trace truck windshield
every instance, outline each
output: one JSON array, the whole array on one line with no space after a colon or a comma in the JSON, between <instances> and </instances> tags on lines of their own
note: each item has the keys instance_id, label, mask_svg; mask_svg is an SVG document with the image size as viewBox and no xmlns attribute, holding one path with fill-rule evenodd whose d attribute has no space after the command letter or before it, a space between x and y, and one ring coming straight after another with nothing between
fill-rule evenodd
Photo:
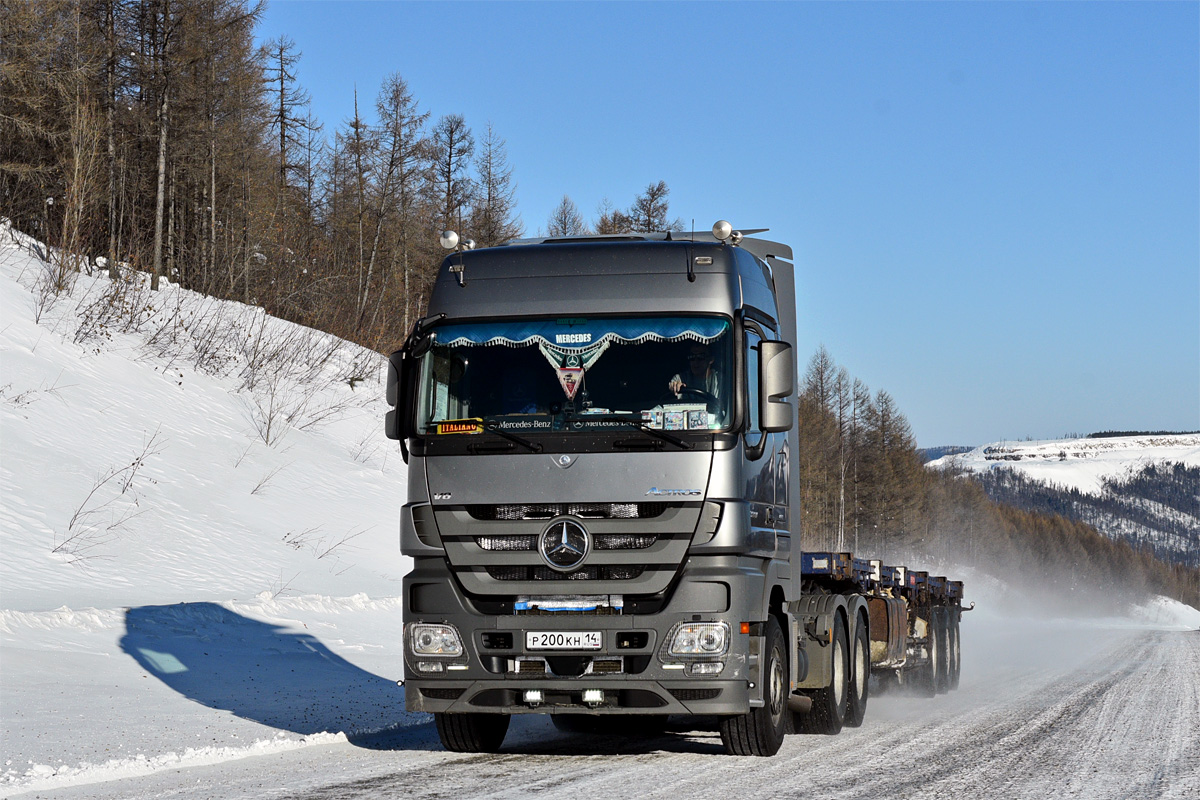
<instances>
[{"instance_id":1,"label":"truck windshield","mask_svg":"<svg viewBox=\"0 0 1200 800\"><path fill-rule=\"evenodd\" d=\"M517 432L593 432L606 429L630 429L640 425L668 431L721 430L730 426L734 372L731 324L726 317L587 318L569 317L440 326L430 331L431 345L421 360L417 404L417 430L424 435L483 433L488 427Z\"/></svg>"}]
</instances>

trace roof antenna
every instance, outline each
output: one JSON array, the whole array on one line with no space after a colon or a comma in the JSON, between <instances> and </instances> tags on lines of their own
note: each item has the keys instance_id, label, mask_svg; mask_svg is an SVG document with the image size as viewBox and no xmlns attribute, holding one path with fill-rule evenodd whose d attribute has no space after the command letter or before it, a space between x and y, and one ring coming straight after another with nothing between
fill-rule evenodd
<instances>
[{"instance_id":1,"label":"roof antenna","mask_svg":"<svg viewBox=\"0 0 1200 800\"><path fill-rule=\"evenodd\" d=\"M687 267L688 271L687 276L689 282L695 282L696 278L694 266L694 236L695 232L694 225L694 218L692 218L690 234L688 238L689 244L688 244Z\"/></svg>"},{"instance_id":2,"label":"roof antenna","mask_svg":"<svg viewBox=\"0 0 1200 800\"><path fill-rule=\"evenodd\" d=\"M457 252L459 256L458 263L450 265L449 271L457 276L459 287L465 287L466 283L465 274L465 267L462 254L464 250L475 249L475 240L467 239L461 241L459 236L455 231L447 230L440 235L440 244L445 249Z\"/></svg>"}]
</instances>

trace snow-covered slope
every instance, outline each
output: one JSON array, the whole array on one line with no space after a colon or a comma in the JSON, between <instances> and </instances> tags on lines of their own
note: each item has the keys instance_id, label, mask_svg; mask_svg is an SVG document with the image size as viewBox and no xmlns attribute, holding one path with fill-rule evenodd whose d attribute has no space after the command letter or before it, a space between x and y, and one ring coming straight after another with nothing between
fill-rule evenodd
<instances>
[{"instance_id":1,"label":"snow-covered slope","mask_svg":"<svg viewBox=\"0 0 1200 800\"><path fill-rule=\"evenodd\" d=\"M1178 463L1200 467L1200 434L1169 435L990 443L961 454L945 456L930 462L927 466L934 469L955 468L977 473L1000 468L1014 468L1034 479L1067 488L1074 488L1088 494L1099 494L1105 478L1121 477L1150 463Z\"/></svg>"},{"instance_id":2,"label":"snow-covered slope","mask_svg":"<svg viewBox=\"0 0 1200 800\"><path fill-rule=\"evenodd\" d=\"M0 714L3 726L0 793L258 751L298 746L319 737L406 724L399 655L401 578L410 566L398 549L398 518L406 471L397 448L383 437L382 358L350 343L264 315L261 310L204 297L168 284L151 294L142 274L114 286L105 273L72 275L73 287L55 296L45 282L52 277L36 243L0 226Z\"/></svg>"}]
</instances>

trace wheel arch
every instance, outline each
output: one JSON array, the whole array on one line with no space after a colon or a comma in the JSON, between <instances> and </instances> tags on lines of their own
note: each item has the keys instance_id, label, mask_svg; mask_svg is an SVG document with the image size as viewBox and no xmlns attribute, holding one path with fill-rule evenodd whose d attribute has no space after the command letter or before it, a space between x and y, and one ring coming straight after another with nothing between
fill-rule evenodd
<instances>
[{"instance_id":1,"label":"wheel arch","mask_svg":"<svg viewBox=\"0 0 1200 800\"><path fill-rule=\"evenodd\" d=\"M837 623L843 625L848 637L852 632L849 627L850 613L847 596L836 594L808 594L789 604L789 610L796 617L802 631L809 664L808 673L804 680L798 682L796 688L820 688L828 685L832 669L832 645L830 632Z\"/></svg>"}]
</instances>

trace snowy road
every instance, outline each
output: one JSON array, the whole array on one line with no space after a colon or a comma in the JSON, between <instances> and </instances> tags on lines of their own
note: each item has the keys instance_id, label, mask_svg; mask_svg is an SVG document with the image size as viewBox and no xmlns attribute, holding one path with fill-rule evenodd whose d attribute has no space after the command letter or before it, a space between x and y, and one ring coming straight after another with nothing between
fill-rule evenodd
<instances>
[{"instance_id":1,"label":"snowy road","mask_svg":"<svg viewBox=\"0 0 1200 800\"><path fill-rule=\"evenodd\" d=\"M338 742L132 778L30 793L41 798L286 798L330 800L346 798L551 797L684 797L688 796L795 797L1197 798L1200 790L1200 632L1161 631L1060 622L1035 623L980 619L975 626L964 620L964 670L960 691L931 700L893 695L872 697L864 727L833 737L789 736L780 754L771 759L725 757L713 721L674 718L667 733L647 738L589 737L559 733L543 717L515 718L503 751L495 756L442 753L431 724L409 727L353 744Z\"/></svg>"}]
</instances>

